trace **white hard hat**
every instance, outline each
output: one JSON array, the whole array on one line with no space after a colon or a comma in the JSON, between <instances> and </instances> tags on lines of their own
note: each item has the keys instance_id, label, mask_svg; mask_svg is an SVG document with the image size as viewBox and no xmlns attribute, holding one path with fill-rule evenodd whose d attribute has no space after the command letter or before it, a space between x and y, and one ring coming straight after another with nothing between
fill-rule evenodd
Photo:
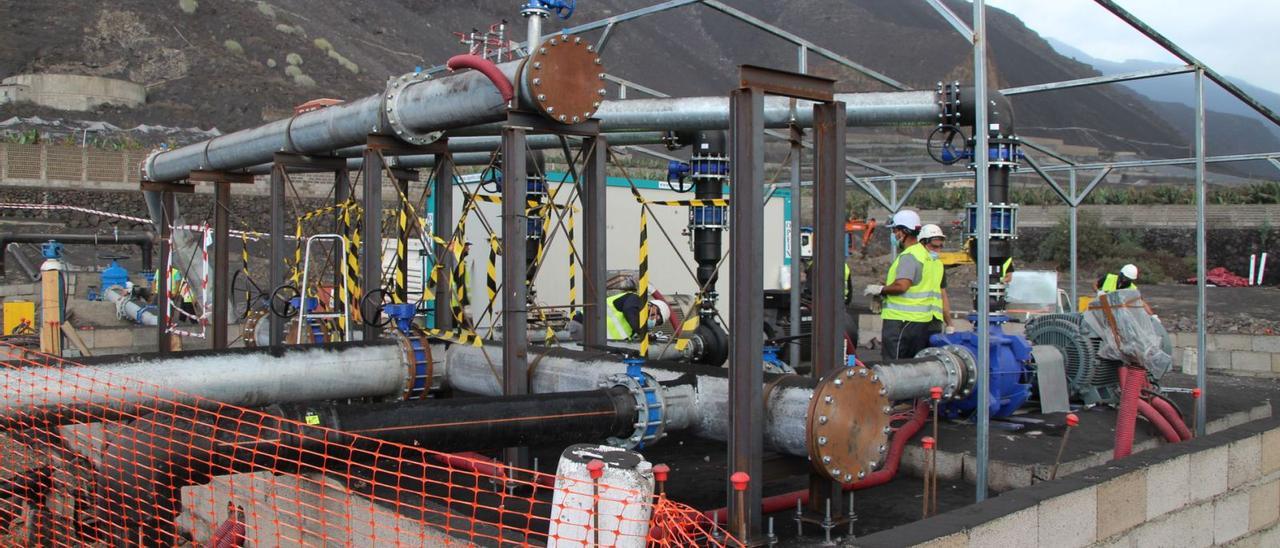
<instances>
[{"instance_id":1,"label":"white hard hat","mask_svg":"<svg viewBox=\"0 0 1280 548\"><path fill-rule=\"evenodd\" d=\"M1139 273L1138 269L1135 265L1131 264L1126 264L1121 268L1120 273L1127 278L1131 280L1137 280Z\"/></svg>"},{"instance_id":2,"label":"white hard hat","mask_svg":"<svg viewBox=\"0 0 1280 548\"><path fill-rule=\"evenodd\" d=\"M933 238L941 238L945 239L946 237L940 227L934 224L927 224L922 227L918 236L918 240L925 240Z\"/></svg>"},{"instance_id":3,"label":"white hard hat","mask_svg":"<svg viewBox=\"0 0 1280 548\"><path fill-rule=\"evenodd\" d=\"M890 223L890 228L899 227L903 227L912 230L916 230L920 228L921 222L919 215L915 211L909 210L901 210L894 214Z\"/></svg>"},{"instance_id":4,"label":"white hard hat","mask_svg":"<svg viewBox=\"0 0 1280 548\"><path fill-rule=\"evenodd\" d=\"M657 319L657 324L663 324L667 322L671 312L670 306L664 301L660 299L651 299L649 303L657 307L659 311Z\"/></svg>"}]
</instances>

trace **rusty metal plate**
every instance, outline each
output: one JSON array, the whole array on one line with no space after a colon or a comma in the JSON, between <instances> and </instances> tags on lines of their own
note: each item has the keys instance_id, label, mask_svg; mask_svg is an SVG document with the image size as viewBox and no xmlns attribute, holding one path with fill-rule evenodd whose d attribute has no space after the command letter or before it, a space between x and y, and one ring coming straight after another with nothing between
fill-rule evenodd
<instances>
[{"instance_id":1,"label":"rusty metal plate","mask_svg":"<svg viewBox=\"0 0 1280 548\"><path fill-rule=\"evenodd\" d=\"M839 370L821 380L815 389L809 408L808 451L815 470L832 480L847 484L862 478L881 465L887 455L890 426L893 410L883 391L883 384L870 370L861 366Z\"/></svg>"},{"instance_id":2,"label":"rusty metal plate","mask_svg":"<svg viewBox=\"0 0 1280 548\"><path fill-rule=\"evenodd\" d=\"M537 109L551 119L564 124L578 124L592 117L604 99L604 67L593 47L578 37L559 35L546 39L532 56L528 57L523 71L524 88L530 91L532 100Z\"/></svg>"}]
</instances>

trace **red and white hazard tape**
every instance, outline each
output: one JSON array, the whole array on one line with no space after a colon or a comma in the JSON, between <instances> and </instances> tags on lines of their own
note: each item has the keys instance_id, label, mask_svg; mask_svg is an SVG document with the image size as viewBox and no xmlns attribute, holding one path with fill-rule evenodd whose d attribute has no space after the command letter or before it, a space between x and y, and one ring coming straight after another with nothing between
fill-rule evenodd
<instances>
[{"instance_id":1,"label":"red and white hazard tape","mask_svg":"<svg viewBox=\"0 0 1280 548\"><path fill-rule=\"evenodd\" d=\"M78 212L134 222L151 224L152 220L143 218L68 205L48 204L0 203L0 209L20 210L69 211ZM253 241L268 237L268 233L252 231L228 230L230 235L246 238ZM188 225L175 225L170 228L174 230L199 231L204 230L204 225L186 224Z\"/></svg>"}]
</instances>

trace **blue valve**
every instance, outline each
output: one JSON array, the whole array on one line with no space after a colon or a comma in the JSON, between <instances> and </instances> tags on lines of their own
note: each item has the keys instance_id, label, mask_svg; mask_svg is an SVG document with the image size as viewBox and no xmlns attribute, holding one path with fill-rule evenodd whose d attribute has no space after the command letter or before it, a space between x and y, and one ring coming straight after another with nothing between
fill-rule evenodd
<instances>
[{"instance_id":1,"label":"blue valve","mask_svg":"<svg viewBox=\"0 0 1280 548\"><path fill-rule=\"evenodd\" d=\"M576 0L530 0L521 8L522 13L530 11L536 12L540 11L544 12L553 13L561 20L568 20L572 15L576 6Z\"/></svg>"},{"instance_id":2,"label":"blue valve","mask_svg":"<svg viewBox=\"0 0 1280 548\"><path fill-rule=\"evenodd\" d=\"M668 164L667 182L670 183L681 181L689 175L691 168L689 164L671 159Z\"/></svg>"},{"instance_id":3,"label":"blue valve","mask_svg":"<svg viewBox=\"0 0 1280 548\"><path fill-rule=\"evenodd\" d=\"M42 255L46 259L60 259L63 254L63 245L54 240L50 240L41 246Z\"/></svg>"},{"instance_id":4,"label":"blue valve","mask_svg":"<svg viewBox=\"0 0 1280 548\"><path fill-rule=\"evenodd\" d=\"M645 381L645 376L643 372L643 365L645 361L643 358L635 357L629 357L622 360L626 366L626 374L630 377L643 385Z\"/></svg>"},{"instance_id":5,"label":"blue valve","mask_svg":"<svg viewBox=\"0 0 1280 548\"><path fill-rule=\"evenodd\" d=\"M394 322L396 326L401 332L408 333L410 329L412 321L416 312L416 306L411 303L405 303L401 304L388 304L383 306L383 313L388 315Z\"/></svg>"}]
</instances>

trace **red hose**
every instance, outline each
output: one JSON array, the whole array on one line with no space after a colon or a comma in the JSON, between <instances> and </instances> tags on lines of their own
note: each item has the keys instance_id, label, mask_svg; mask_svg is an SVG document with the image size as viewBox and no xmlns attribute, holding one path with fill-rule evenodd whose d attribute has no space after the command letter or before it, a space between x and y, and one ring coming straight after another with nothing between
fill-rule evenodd
<instances>
[{"instance_id":1,"label":"red hose","mask_svg":"<svg viewBox=\"0 0 1280 548\"><path fill-rule=\"evenodd\" d=\"M1193 435L1181 416L1171 403L1161 397L1152 397L1151 404L1177 433L1180 439L1184 441L1192 439Z\"/></svg>"},{"instance_id":2,"label":"red hose","mask_svg":"<svg viewBox=\"0 0 1280 548\"><path fill-rule=\"evenodd\" d=\"M475 55L461 54L449 58L446 65L450 70L456 70L464 68L468 68L478 71L489 79L501 94L505 102L510 102L514 97L514 90L512 84L494 63Z\"/></svg>"},{"instance_id":3,"label":"red hose","mask_svg":"<svg viewBox=\"0 0 1280 548\"><path fill-rule=\"evenodd\" d=\"M1121 400L1117 418L1114 442L1113 458L1117 460L1129 456L1132 452L1132 448L1141 393L1145 379L1145 371L1135 367L1122 367L1119 379L1121 383L1122 391Z\"/></svg>"},{"instance_id":4,"label":"red hose","mask_svg":"<svg viewBox=\"0 0 1280 548\"><path fill-rule=\"evenodd\" d=\"M902 454L906 445L926 423L930 415L930 408L927 402L921 401L916 407L910 420L897 429L893 437L885 466L857 481L843 486L845 491L866 489L887 483L895 477L898 470ZM762 498L762 513L772 513L795 507L798 498L802 504L807 504L810 492L806 489ZM725 523L728 517L727 507L703 512L706 516L715 519L721 523Z\"/></svg>"},{"instance_id":5,"label":"red hose","mask_svg":"<svg viewBox=\"0 0 1280 548\"><path fill-rule=\"evenodd\" d=\"M1140 399L1137 406L1140 413L1157 429L1167 442L1176 443L1183 440L1179 434L1161 414L1149 402Z\"/></svg>"},{"instance_id":6,"label":"red hose","mask_svg":"<svg viewBox=\"0 0 1280 548\"><path fill-rule=\"evenodd\" d=\"M444 453L440 454L430 453L429 458L446 467L473 473L483 476L495 478L503 478L507 475L502 471L505 466L497 460L475 452L460 452L450 454ZM554 487L555 477L547 474L536 474L536 484L547 487Z\"/></svg>"}]
</instances>

